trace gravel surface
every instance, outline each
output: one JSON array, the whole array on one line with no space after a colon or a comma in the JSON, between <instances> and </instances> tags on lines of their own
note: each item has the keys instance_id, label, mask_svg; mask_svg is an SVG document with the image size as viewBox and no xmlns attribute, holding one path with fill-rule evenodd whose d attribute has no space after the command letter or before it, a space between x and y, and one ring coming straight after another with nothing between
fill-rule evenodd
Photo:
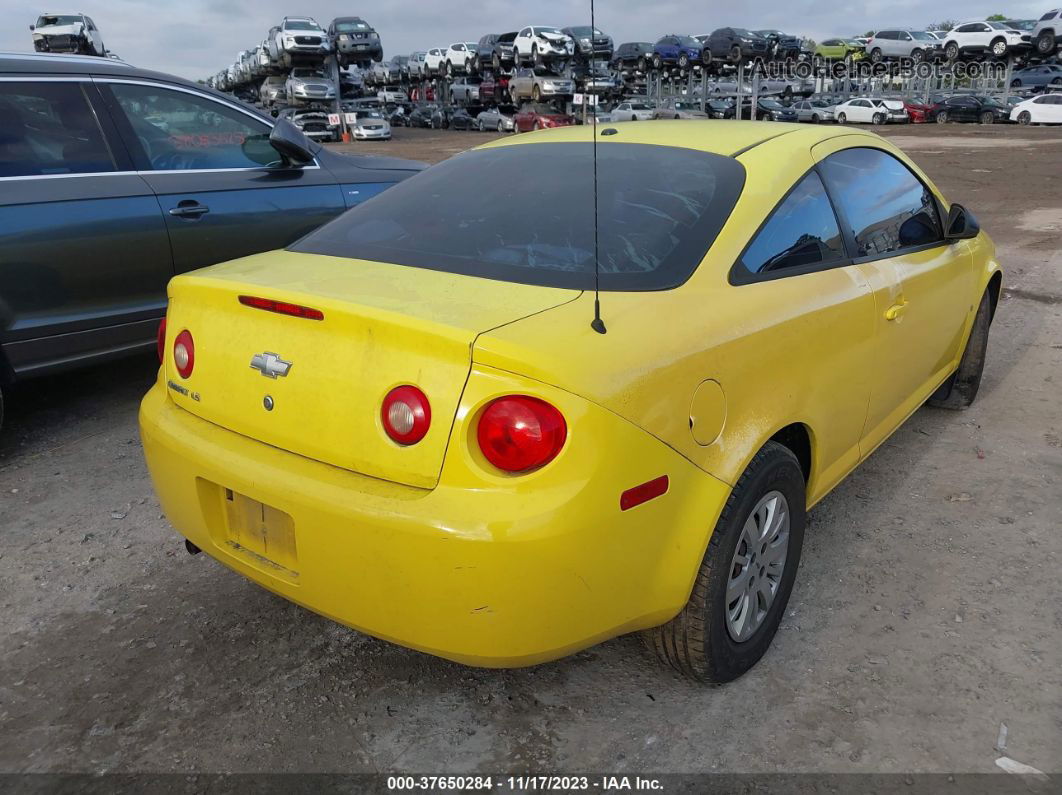
<instances>
[{"instance_id":1,"label":"gravel surface","mask_svg":"<svg viewBox=\"0 0 1062 795\"><path fill-rule=\"evenodd\" d=\"M1062 493L1062 133L1056 129L935 125L885 130L920 163L950 197L970 207L997 241L1007 286L992 333L983 386L974 408L959 414L924 408L812 513L796 589L774 647L748 676L716 690L695 686L659 667L634 637L620 638L558 662L520 671L469 669L358 634L271 595L203 555L190 557L161 514L143 464L136 423L137 402L155 376L151 357L22 384L10 392L0 454L0 771L412 771L427 772L684 771L993 772L1003 722L1008 757L1044 771L1062 771L1062 603L1059 584ZM392 142L338 146L436 161L497 135L398 129Z\"/></svg>"}]
</instances>

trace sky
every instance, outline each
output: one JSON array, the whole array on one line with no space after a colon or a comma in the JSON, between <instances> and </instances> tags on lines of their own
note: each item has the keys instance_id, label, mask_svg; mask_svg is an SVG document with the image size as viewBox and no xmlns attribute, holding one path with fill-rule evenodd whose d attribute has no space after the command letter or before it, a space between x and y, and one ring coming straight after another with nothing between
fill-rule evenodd
<instances>
[{"instance_id":1,"label":"sky","mask_svg":"<svg viewBox=\"0 0 1062 795\"><path fill-rule=\"evenodd\" d=\"M107 47L131 64L192 79L206 78L231 64L239 51L259 45L269 28L287 15L310 15L324 27L336 16L359 14L380 33L386 57L478 38L487 33L516 29L529 24L564 26L589 23L590 0L451 0L444 2L405 0L362 0L356 3L325 0L59 0L44 6L13 0L0 0L0 51L33 51L29 27L40 13L86 13L100 29ZM612 35L617 44L624 41L653 41L669 32L696 35L726 26L779 30L820 40L832 36L852 36L879 28L909 26L921 28L943 19L968 20L1002 12L1012 18L1038 18L1058 2L981 2L977 0L856 0L834 3L799 0L745 0L737 11L728 3L675 0L596 0L596 26Z\"/></svg>"}]
</instances>

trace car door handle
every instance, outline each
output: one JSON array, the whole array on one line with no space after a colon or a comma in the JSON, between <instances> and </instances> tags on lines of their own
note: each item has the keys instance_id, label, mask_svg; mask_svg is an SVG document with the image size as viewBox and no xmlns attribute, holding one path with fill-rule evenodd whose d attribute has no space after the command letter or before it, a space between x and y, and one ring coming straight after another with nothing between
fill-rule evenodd
<instances>
[{"instance_id":1,"label":"car door handle","mask_svg":"<svg viewBox=\"0 0 1062 795\"><path fill-rule=\"evenodd\" d=\"M901 298L898 302L894 304L885 311L885 319L888 321L894 321L901 317L907 311L908 303L905 299Z\"/></svg>"},{"instance_id":2,"label":"car door handle","mask_svg":"<svg viewBox=\"0 0 1062 795\"><path fill-rule=\"evenodd\" d=\"M201 204L193 200L185 200L178 203L176 207L172 208L168 211L171 216L193 218L197 218L209 212L209 207Z\"/></svg>"}]
</instances>

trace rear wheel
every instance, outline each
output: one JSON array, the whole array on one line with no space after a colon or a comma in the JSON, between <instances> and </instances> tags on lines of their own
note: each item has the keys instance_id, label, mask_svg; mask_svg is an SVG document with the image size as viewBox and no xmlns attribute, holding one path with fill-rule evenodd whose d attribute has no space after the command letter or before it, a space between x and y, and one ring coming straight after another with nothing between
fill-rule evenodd
<instances>
[{"instance_id":1,"label":"rear wheel","mask_svg":"<svg viewBox=\"0 0 1062 795\"><path fill-rule=\"evenodd\" d=\"M741 59L741 50L739 46L735 45L731 49L729 53L728 59L732 64L736 64L740 63Z\"/></svg>"},{"instance_id":2,"label":"rear wheel","mask_svg":"<svg viewBox=\"0 0 1062 795\"><path fill-rule=\"evenodd\" d=\"M678 60L678 64L681 69L684 70L688 69L689 65L689 58L687 54L683 52L680 56Z\"/></svg>"},{"instance_id":3,"label":"rear wheel","mask_svg":"<svg viewBox=\"0 0 1062 795\"><path fill-rule=\"evenodd\" d=\"M924 59L924 50L916 48L910 53L910 57L913 63L917 65L921 63Z\"/></svg>"},{"instance_id":4,"label":"rear wheel","mask_svg":"<svg viewBox=\"0 0 1062 795\"><path fill-rule=\"evenodd\" d=\"M953 42L948 42L945 47L945 56L948 61L953 61L957 59L959 54L959 49L957 43Z\"/></svg>"},{"instance_id":5,"label":"rear wheel","mask_svg":"<svg viewBox=\"0 0 1062 795\"><path fill-rule=\"evenodd\" d=\"M967 408L974 402L981 382L986 355L990 327L992 318L991 299L987 290L979 305L965 350L955 373L944 382L928 400L929 405L939 408L959 410Z\"/></svg>"},{"instance_id":6,"label":"rear wheel","mask_svg":"<svg viewBox=\"0 0 1062 795\"><path fill-rule=\"evenodd\" d=\"M775 635L790 595L799 562L806 518L804 477L798 460L790 450L772 440L756 454L731 493L712 533L688 602L674 620L644 633L646 641L660 659L693 679L710 683L730 682L749 670L765 653Z\"/></svg>"},{"instance_id":7,"label":"rear wheel","mask_svg":"<svg viewBox=\"0 0 1062 795\"><path fill-rule=\"evenodd\" d=\"M1040 35L1036 43L1037 52L1042 56L1048 56L1054 53L1056 46L1056 38L1054 32L1050 31L1043 31Z\"/></svg>"}]
</instances>

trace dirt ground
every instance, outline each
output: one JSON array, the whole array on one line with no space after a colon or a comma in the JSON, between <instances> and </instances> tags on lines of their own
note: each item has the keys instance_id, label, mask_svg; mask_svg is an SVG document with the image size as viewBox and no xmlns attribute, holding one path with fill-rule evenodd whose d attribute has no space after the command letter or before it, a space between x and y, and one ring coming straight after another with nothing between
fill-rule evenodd
<instances>
[{"instance_id":1,"label":"dirt ground","mask_svg":"<svg viewBox=\"0 0 1062 795\"><path fill-rule=\"evenodd\" d=\"M992 772L1001 721L1008 726L1007 755L1044 771L1062 771L1062 532L1062 253L1062 130L951 125L886 129L953 199L970 207L997 242L1007 287L993 329L984 381L976 406L962 414L923 409L811 514L802 564L787 616L770 652L748 676L723 688L698 688L659 666L633 637L620 638L556 663L510 672L469 669L361 635L277 598L204 556L191 557L160 514L141 456L136 419L138 401L154 377L155 361L143 358L23 384L10 392L0 451L0 771L142 771L695 772ZM392 142L341 146L435 161L496 135L399 129Z\"/></svg>"}]
</instances>

